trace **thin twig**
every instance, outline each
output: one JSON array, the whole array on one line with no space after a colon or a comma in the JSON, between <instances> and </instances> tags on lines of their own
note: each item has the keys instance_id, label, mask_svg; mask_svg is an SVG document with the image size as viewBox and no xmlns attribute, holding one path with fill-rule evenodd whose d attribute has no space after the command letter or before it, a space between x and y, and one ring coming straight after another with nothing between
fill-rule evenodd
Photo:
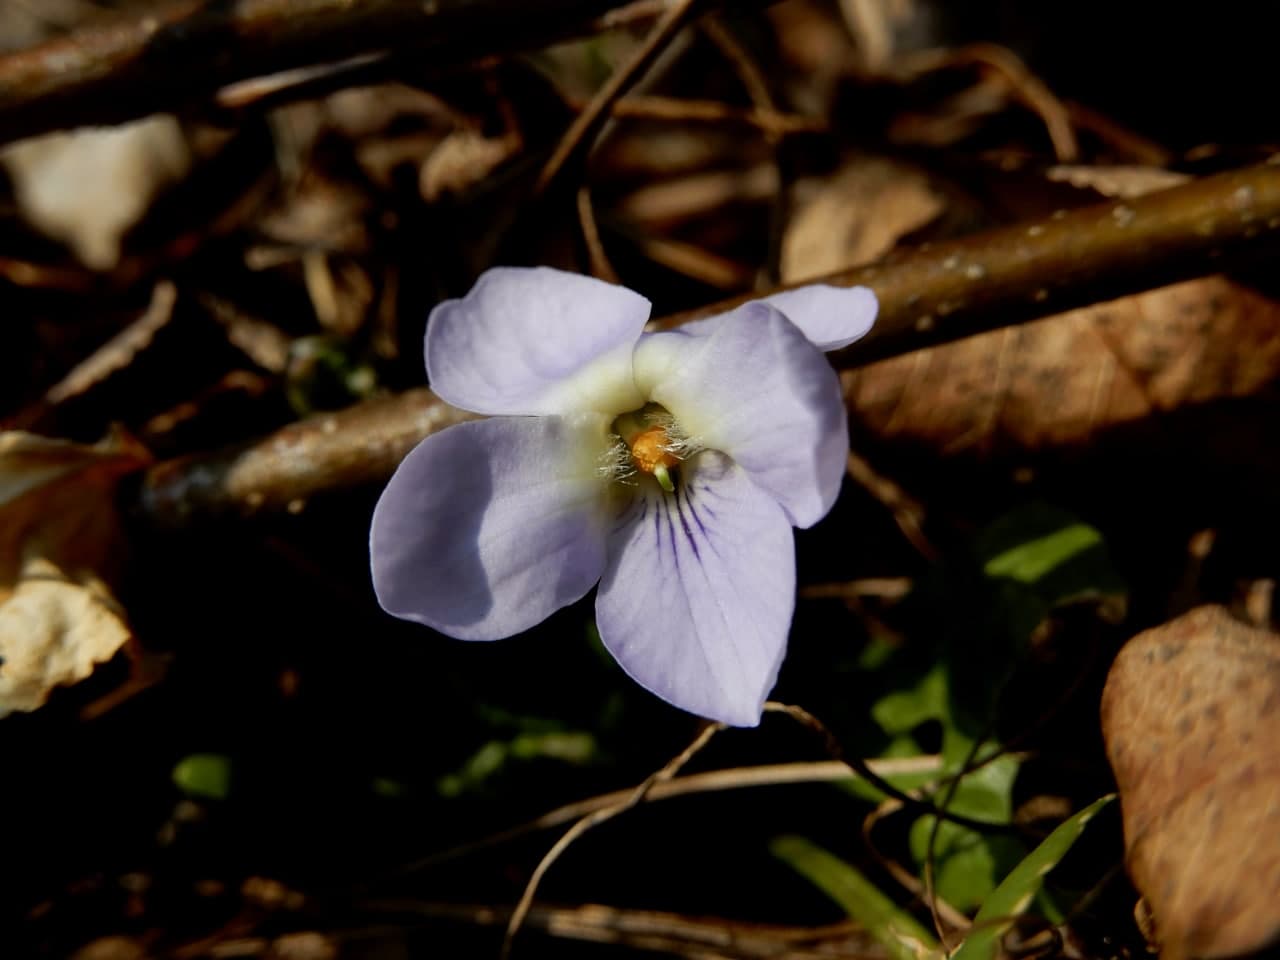
<instances>
[{"instance_id":1,"label":"thin twig","mask_svg":"<svg viewBox=\"0 0 1280 960\"><path fill-rule=\"evenodd\" d=\"M735 789L808 783L826 783L851 780L857 776L846 763L837 761L783 763L733 768L699 773L654 784L642 799L647 803L684 796ZM531 833L560 826L600 810L626 802L634 792L634 787L591 797L556 808L534 819L483 838L430 855L403 868L401 874L421 871L527 835ZM936 754L912 757L875 759L865 761L869 767L882 776L941 772L941 759Z\"/></svg>"},{"instance_id":2,"label":"thin twig","mask_svg":"<svg viewBox=\"0 0 1280 960\"><path fill-rule=\"evenodd\" d=\"M908 577L882 577L878 578L864 578L840 582L815 584L799 588L798 596L802 599L838 599L855 601L868 597L894 601L900 600L910 593L914 585L913 579Z\"/></svg>"},{"instance_id":3,"label":"thin twig","mask_svg":"<svg viewBox=\"0 0 1280 960\"><path fill-rule=\"evenodd\" d=\"M141 315L100 347L47 390L42 398L13 417L0 420L0 429L37 429L42 418L59 405L86 392L128 366L138 354L150 345L159 331L171 322L177 297L176 289L171 281L163 280L156 283L148 306Z\"/></svg>"},{"instance_id":4,"label":"thin twig","mask_svg":"<svg viewBox=\"0 0 1280 960\"><path fill-rule=\"evenodd\" d=\"M579 820L558 840L537 865L510 918L500 953L500 960L508 960L514 938L531 906L539 885L546 872L569 846L590 829L638 805L655 785L671 780L725 725L720 723L712 723L703 728L695 739L671 760L634 789L624 801L595 811Z\"/></svg>"},{"instance_id":5,"label":"thin twig","mask_svg":"<svg viewBox=\"0 0 1280 960\"><path fill-rule=\"evenodd\" d=\"M757 278L757 286L776 286L781 280L781 264L783 240L787 223L790 218L790 197L783 135L775 129L765 133L773 149L773 159L777 177L777 187L770 206L767 253L764 267ZM757 112L776 113L776 105L765 76L753 58L736 37L716 16L709 16L702 24L703 32L732 66Z\"/></svg>"},{"instance_id":6,"label":"thin twig","mask_svg":"<svg viewBox=\"0 0 1280 960\"><path fill-rule=\"evenodd\" d=\"M576 201L579 224L587 251L592 275L612 283L619 283L619 278L604 248L594 211L589 184L583 183L577 190Z\"/></svg>"},{"instance_id":7,"label":"thin twig","mask_svg":"<svg viewBox=\"0 0 1280 960\"><path fill-rule=\"evenodd\" d=\"M775 111L775 104L766 79L754 60L731 31L716 16L709 16L701 24L702 31L730 64L756 110Z\"/></svg>"},{"instance_id":8,"label":"thin twig","mask_svg":"<svg viewBox=\"0 0 1280 960\"><path fill-rule=\"evenodd\" d=\"M611 108L611 116L616 119L649 119L673 122L721 124L735 123L755 127L768 136L778 137L795 133L820 133L829 130L828 124L822 120L770 109L737 107L717 101L631 94L617 101Z\"/></svg>"},{"instance_id":9,"label":"thin twig","mask_svg":"<svg viewBox=\"0 0 1280 960\"><path fill-rule=\"evenodd\" d=\"M688 957L785 958L789 960L858 955L852 952L832 953L833 945L853 942L865 950L871 938L852 920L824 926L781 926L728 918L688 917L678 914L588 903L570 906L536 905L527 915L525 925L555 937L598 943L606 943ZM385 916L450 921L488 927L506 924L511 913L508 907L490 904L443 903L408 899L381 899L358 903L361 909Z\"/></svg>"},{"instance_id":10,"label":"thin twig","mask_svg":"<svg viewBox=\"0 0 1280 960\"><path fill-rule=\"evenodd\" d=\"M924 533L925 508L921 502L907 493L895 481L876 470L867 459L850 450L847 460L846 474L885 507L889 510L905 539L928 561L936 562L941 554Z\"/></svg>"},{"instance_id":11,"label":"thin twig","mask_svg":"<svg viewBox=\"0 0 1280 960\"><path fill-rule=\"evenodd\" d=\"M544 194L574 157L585 153L590 147L595 135L609 116L610 108L642 75L691 16L700 0L677 0L665 12L627 63L613 72L591 101L576 117L539 173L533 189L534 196Z\"/></svg>"},{"instance_id":12,"label":"thin twig","mask_svg":"<svg viewBox=\"0 0 1280 960\"><path fill-rule=\"evenodd\" d=\"M617 232L636 247L646 258L671 270L710 286L727 292L741 289L752 282L754 272L751 268L693 244L630 229L624 224L616 224Z\"/></svg>"},{"instance_id":13,"label":"thin twig","mask_svg":"<svg viewBox=\"0 0 1280 960\"><path fill-rule=\"evenodd\" d=\"M880 821L902 809L902 804L894 798L886 797L876 808L867 814L862 823L862 835L865 846L881 866L906 890L923 903L930 895L925 886L914 874L897 861L883 853L873 840L874 828ZM944 918L956 930L963 931L968 929L970 922L966 915L934 892L931 899L936 906L936 913ZM942 941L947 942L944 935Z\"/></svg>"},{"instance_id":14,"label":"thin twig","mask_svg":"<svg viewBox=\"0 0 1280 960\"><path fill-rule=\"evenodd\" d=\"M822 739L828 753L832 758L844 763L854 772L884 794L898 801L905 807L917 813L930 815L982 833L1006 833L1015 828L1010 824L978 820L949 812L929 802L913 796L890 783L870 768L865 760L856 756L846 756L838 741L831 732L816 716L799 706L770 701L764 705L765 712L782 713L815 733Z\"/></svg>"},{"instance_id":15,"label":"thin twig","mask_svg":"<svg viewBox=\"0 0 1280 960\"><path fill-rule=\"evenodd\" d=\"M976 65L1000 76L1017 100L1040 117L1044 123L1059 163L1076 163L1079 150L1068 109L1013 51L997 44L977 43L963 48L926 51L903 58L894 65L900 74L914 77L943 68L965 65Z\"/></svg>"}]
</instances>

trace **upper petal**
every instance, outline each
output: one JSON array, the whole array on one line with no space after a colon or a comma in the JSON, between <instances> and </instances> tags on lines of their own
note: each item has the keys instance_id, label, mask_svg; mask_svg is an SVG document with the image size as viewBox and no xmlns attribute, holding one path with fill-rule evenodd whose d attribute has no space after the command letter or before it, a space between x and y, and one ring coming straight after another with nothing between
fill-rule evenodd
<instances>
[{"instance_id":1,"label":"upper petal","mask_svg":"<svg viewBox=\"0 0 1280 960\"><path fill-rule=\"evenodd\" d=\"M765 297L760 300L775 307L797 326L813 344L823 351L831 351L847 346L865 335L873 326L878 310L878 301L873 291L866 287L840 287L823 284L813 284L779 292Z\"/></svg>"},{"instance_id":2,"label":"upper petal","mask_svg":"<svg viewBox=\"0 0 1280 960\"><path fill-rule=\"evenodd\" d=\"M439 303L429 317L425 342L426 363L430 384L437 394L454 406L484 414L556 414L587 410L616 414L640 405L631 376L631 351L650 314L650 301L629 289L584 276L544 267L527 268L503 267L487 270L464 298Z\"/></svg>"},{"instance_id":3,"label":"upper petal","mask_svg":"<svg viewBox=\"0 0 1280 960\"><path fill-rule=\"evenodd\" d=\"M675 494L666 494L649 484L610 535L608 563L597 596L597 621L602 641L629 676L650 691L678 707L709 718L740 726L756 725L783 658L794 604L794 542L788 519L773 498L756 487L744 471L722 455L707 450L681 469L684 474Z\"/></svg>"},{"instance_id":4,"label":"upper petal","mask_svg":"<svg viewBox=\"0 0 1280 960\"><path fill-rule=\"evenodd\" d=\"M425 439L400 464L374 510L370 542L373 583L380 604L390 613L462 639L493 640L523 631L585 594L603 572L609 521L605 503L606 489L596 470L608 420L596 414L569 418L498 418L460 424Z\"/></svg>"},{"instance_id":5,"label":"upper petal","mask_svg":"<svg viewBox=\"0 0 1280 960\"><path fill-rule=\"evenodd\" d=\"M635 380L645 395L668 409L685 432L700 445L725 452L750 474L752 481L776 498L795 526L809 527L827 513L839 493L848 451L846 414L838 378L824 356L787 317L769 304L754 300L689 332L682 329L643 336L635 351Z\"/></svg>"}]
</instances>

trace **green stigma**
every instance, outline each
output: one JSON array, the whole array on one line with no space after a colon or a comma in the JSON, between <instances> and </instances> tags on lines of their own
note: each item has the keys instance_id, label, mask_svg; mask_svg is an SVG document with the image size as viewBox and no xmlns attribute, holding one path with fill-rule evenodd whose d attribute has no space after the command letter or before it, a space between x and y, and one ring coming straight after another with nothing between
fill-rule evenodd
<instances>
[{"instance_id":1,"label":"green stigma","mask_svg":"<svg viewBox=\"0 0 1280 960\"><path fill-rule=\"evenodd\" d=\"M667 466L659 464L653 468L653 475L663 490L669 493L673 493L675 489L674 483L671 477Z\"/></svg>"}]
</instances>

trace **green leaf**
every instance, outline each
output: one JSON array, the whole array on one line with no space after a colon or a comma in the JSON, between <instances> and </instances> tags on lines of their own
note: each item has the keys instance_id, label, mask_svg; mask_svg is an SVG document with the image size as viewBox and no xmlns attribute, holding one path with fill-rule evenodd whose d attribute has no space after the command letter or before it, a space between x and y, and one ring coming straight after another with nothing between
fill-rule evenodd
<instances>
[{"instance_id":1,"label":"green leaf","mask_svg":"<svg viewBox=\"0 0 1280 960\"><path fill-rule=\"evenodd\" d=\"M938 828L934 846L935 882L940 895L961 910L976 908L995 887L997 882L1026 854L1026 848L1015 838L1005 835L984 834L948 821L943 821ZM1003 754L967 775L959 783L946 807L949 812L993 823L1007 823L1012 815L1012 788L1019 766L1018 759ZM923 869L935 818L926 814L916 820L909 833L910 850L917 864Z\"/></svg>"},{"instance_id":2,"label":"green leaf","mask_svg":"<svg viewBox=\"0 0 1280 960\"><path fill-rule=\"evenodd\" d=\"M403 798L410 793L409 788L402 782L393 778L385 777L375 777L370 782L370 790L377 796L385 799L394 800Z\"/></svg>"},{"instance_id":3,"label":"green leaf","mask_svg":"<svg viewBox=\"0 0 1280 960\"><path fill-rule=\"evenodd\" d=\"M588 763L596 758L598 751L597 741L591 733L553 730L544 732L525 731L507 740L494 739L485 743L456 771L440 777L436 783L437 792L444 797L454 797L489 787L499 776L509 771L514 763L526 763L539 760L552 760L579 765Z\"/></svg>"},{"instance_id":4,"label":"green leaf","mask_svg":"<svg viewBox=\"0 0 1280 960\"><path fill-rule=\"evenodd\" d=\"M1057 865L1082 834L1087 823L1115 797L1111 794L1101 798L1063 822L1038 846L1014 868L985 901L975 917L972 930L951 960L993 960L997 955L1003 934L1011 925L1012 919L1027 909L1041 887L1044 875Z\"/></svg>"},{"instance_id":5,"label":"green leaf","mask_svg":"<svg viewBox=\"0 0 1280 960\"><path fill-rule=\"evenodd\" d=\"M957 771L974 746L974 737L964 730L951 696L952 683L951 666L946 660L940 660L916 680L912 687L888 693L873 704L871 710L872 717L885 732L895 737L908 733L927 721L936 720L942 727L942 750L945 771Z\"/></svg>"},{"instance_id":6,"label":"green leaf","mask_svg":"<svg viewBox=\"0 0 1280 960\"><path fill-rule=\"evenodd\" d=\"M994 556L984 564L984 572L990 577L1008 577L1030 585L1038 581L1048 573L1085 550L1103 542L1098 530L1083 524L1077 523L1022 543Z\"/></svg>"},{"instance_id":7,"label":"green leaf","mask_svg":"<svg viewBox=\"0 0 1280 960\"><path fill-rule=\"evenodd\" d=\"M939 895L954 906L966 912L978 907L995 888L999 879L1007 874L1026 853L1026 847L1014 837L1001 834L983 834L949 821L944 821L938 826L934 854L934 883ZM922 868L935 817L924 816L917 819L909 832L911 851Z\"/></svg>"},{"instance_id":8,"label":"green leaf","mask_svg":"<svg viewBox=\"0 0 1280 960\"><path fill-rule=\"evenodd\" d=\"M854 867L803 837L789 835L775 838L770 845L771 852L810 881L844 909L850 917L859 923L882 945L893 960L919 960L941 956L937 942L930 933L909 914L898 906Z\"/></svg>"},{"instance_id":9,"label":"green leaf","mask_svg":"<svg viewBox=\"0 0 1280 960\"><path fill-rule=\"evenodd\" d=\"M908 733L927 720L945 718L949 715L947 679L944 664L938 663L918 680L910 689L896 691L881 698L871 707L871 715L886 733L893 735Z\"/></svg>"},{"instance_id":10,"label":"green leaf","mask_svg":"<svg viewBox=\"0 0 1280 960\"><path fill-rule=\"evenodd\" d=\"M1109 556L1101 533L1067 511L1043 503L1031 503L1009 512L985 529L975 541L975 550L985 575L991 579L1009 581L1031 588L1040 601L1051 607L1084 597L1104 597L1124 594L1124 584Z\"/></svg>"},{"instance_id":11,"label":"green leaf","mask_svg":"<svg viewBox=\"0 0 1280 960\"><path fill-rule=\"evenodd\" d=\"M1012 789L1020 764L1018 757L1005 753L995 758L964 775L956 785L946 805L948 811L967 817L994 823L1007 823L1012 815Z\"/></svg>"},{"instance_id":12,"label":"green leaf","mask_svg":"<svg viewBox=\"0 0 1280 960\"><path fill-rule=\"evenodd\" d=\"M185 757L176 764L171 774L172 782L187 795L215 799L225 799L230 792L232 773L231 759L224 754L208 754L192 754Z\"/></svg>"},{"instance_id":13,"label":"green leaf","mask_svg":"<svg viewBox=\"0 0 1280 960\"><path fill-rule=\"evenodd\" d=\"M597 749L596 739L592 734L584 732L552 732L543 734L524 733L519 735L510 742L509 751L511 756L518 759L551 758L575 764L584 764L590 762L595 756Z\"/></svg>"}]
</instances>

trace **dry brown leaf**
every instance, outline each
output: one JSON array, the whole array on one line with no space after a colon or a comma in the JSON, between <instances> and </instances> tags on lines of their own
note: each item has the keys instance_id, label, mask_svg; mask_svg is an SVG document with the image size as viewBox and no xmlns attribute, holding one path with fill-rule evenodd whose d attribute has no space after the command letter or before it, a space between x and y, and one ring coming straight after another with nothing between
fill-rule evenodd
<instances>
[{"instance_id":1,"label":"dry brown leaf","mask_svg":"<svg viewBox=\"0 0 1280 960\"><path fill-rule=\"evenodd\" d=\"M647 184L640 187L620 200L614 209L620 217L649 231L664 232L732 205L765 203L777 193L779 182L776 165L769 163L761 163L745 169L713 170Z\"/></svg>"},{"instance_id":2,"label":"dry brown leaf","mask_svg":"<svg viewBox=\"0 0 1280 960\"><path fill-rule=\"evenodd\" d=\"M19 432L0 433L0 718L13 711L31 711L44 703L54 686L83 680L97 664L113 657L131 635L108 585L118 559L121 524L113 501L119 479L146 462L141 453L116 442L90 447Z\"/></svg>"},{"instance_id":3,"label":"dry brown leaf","mask_svg":"<svg viewBox=\"0 0 1280 960\"><path fill-rule=\"evenodd\" d=\"M134 938L122 936L106 936L97 939L81 947L71 956L70 960L146 960L148 952L141 942Z\"/></svg>"},{"instance_id":4,"label":"dry brown leaf","mask_svg":"<svg viewBox=\"0 0 1280 960\"><path fill-rule=\"evenodd\" d=\"M1280 767L1274 747L1280 740L1280 635L1236 622L1222 607L1202 607L1131 639L1112 665L1102 700L1102 727L1122 802L1127 865L1134 881L1147 900L1157 923L1163 960L1191 957L1215 958L1250 953L1275 940L1280 931Z\"/></svg>"},{"instance_id":5,"label":"dry brown leaf","mask_svg":"<svg viewBox=\"0 0 1280 960\"><path fill-rule=\"evenodd\" d=\"M910 4L891 0L840 0L839 7L850 33L855 39L863 69L873 72L883 69L892 59L894 52L894 31L895 23L905 20L910 13Z\"/></svg>"},{"instance_id":6,"label":"dry brown leaf","mask_svg":"<svg viewBox=\"0 0 1280 960\"><path fill-rule=\"evenodd\" d=\"M883 158L863 157L846 164L833 177L804 179L796 184L796 208L784 236L781 267L784 283L795 283L869 263L891 250L901 237L928 224L943 211L944 203L921 171Z\"/></svg>"},{"instance_id":7,"label":"dry brown leaf","mask_svg":"<svg viewBox=\"0 0 1280 960\"><path fill-rule=\"evenodd\" d=\"M368 222L370 204L367 194L350 183L310 169L307 174L296 179L279 198L279 203L260 217L257 228L271 241L296 251L314 251L359 255L367 252L371 244ZM252 247L245 258L252 269L268 266L259 251Z\"/></svg>"},{"instance_id":8,"label":"dry brown leaf","mask_svg":"<svg viewBox=\"0 0 1280 960\"><path fill-rule=\"evenodd\" d=\"M477 131L463 128L448 134L431 152L421 164L419 182L421 196L429 203L438 202L442 197L463 195L490 177L498 168L518 155L523 148L523 141L518 133L512 132L493 137L486 136Z\"/></svg>"},{"instance_id":9,"label":"dry brown leaf","mask_svg":"<svg viewBox=\"0 0 1280 960\"><path fill-rule=\"evenodd\" d=\"M314 931L303 931L283 935L272 941L265 960L335 960L339 955L339 950L333 938L322 933Z\"/></svg>"},{"instance_id":10,"label":"dry brown leaf","mask_svg":"<svg viewBox=\"0 0 1280 960\"><path fill-rule=\"evenodd\" d=\"M1060 447L1080 448L1115 428L1209 401L1252 396L1280 376L1280 306L1257 290L1215 275L1060 314L1022 327L1010 327L877 363L844 376L852 415L872 436L956 454L1002 457ZM1058 166L1047 172L1048 179L1109 196L1134 197L1177 183L1185 176L1160 169L1136 166L1088 167Z\"/></svg>"},{"instance_id":11,"label":"dry brown leaf","mask_svg":"<svg viewBox=\"0 0 1280 960\"><path fill-rule=\"evenodd\" d=\"M65 29L84 17L91 5L85 0L47 0L38 7L33 4L11 3L0 5L0 50L7 52L34 45L48 38L55 28Z\"/></svg>"},{"instance_id":12,"label":"dry brown leaf","mask_svg":"<svg viewBox=\"0 0 1280 960\"><path fill-rule=\"evenodd\" d=\"M1218 276L1190 281L879 362L845 375L846 393L853 417L871 436L957 454L1006 455L1090 442L1108 429L1211 400L1251 396L1280 376L1280 306L1254 289Z\"/></svg>"}]
</instances>

